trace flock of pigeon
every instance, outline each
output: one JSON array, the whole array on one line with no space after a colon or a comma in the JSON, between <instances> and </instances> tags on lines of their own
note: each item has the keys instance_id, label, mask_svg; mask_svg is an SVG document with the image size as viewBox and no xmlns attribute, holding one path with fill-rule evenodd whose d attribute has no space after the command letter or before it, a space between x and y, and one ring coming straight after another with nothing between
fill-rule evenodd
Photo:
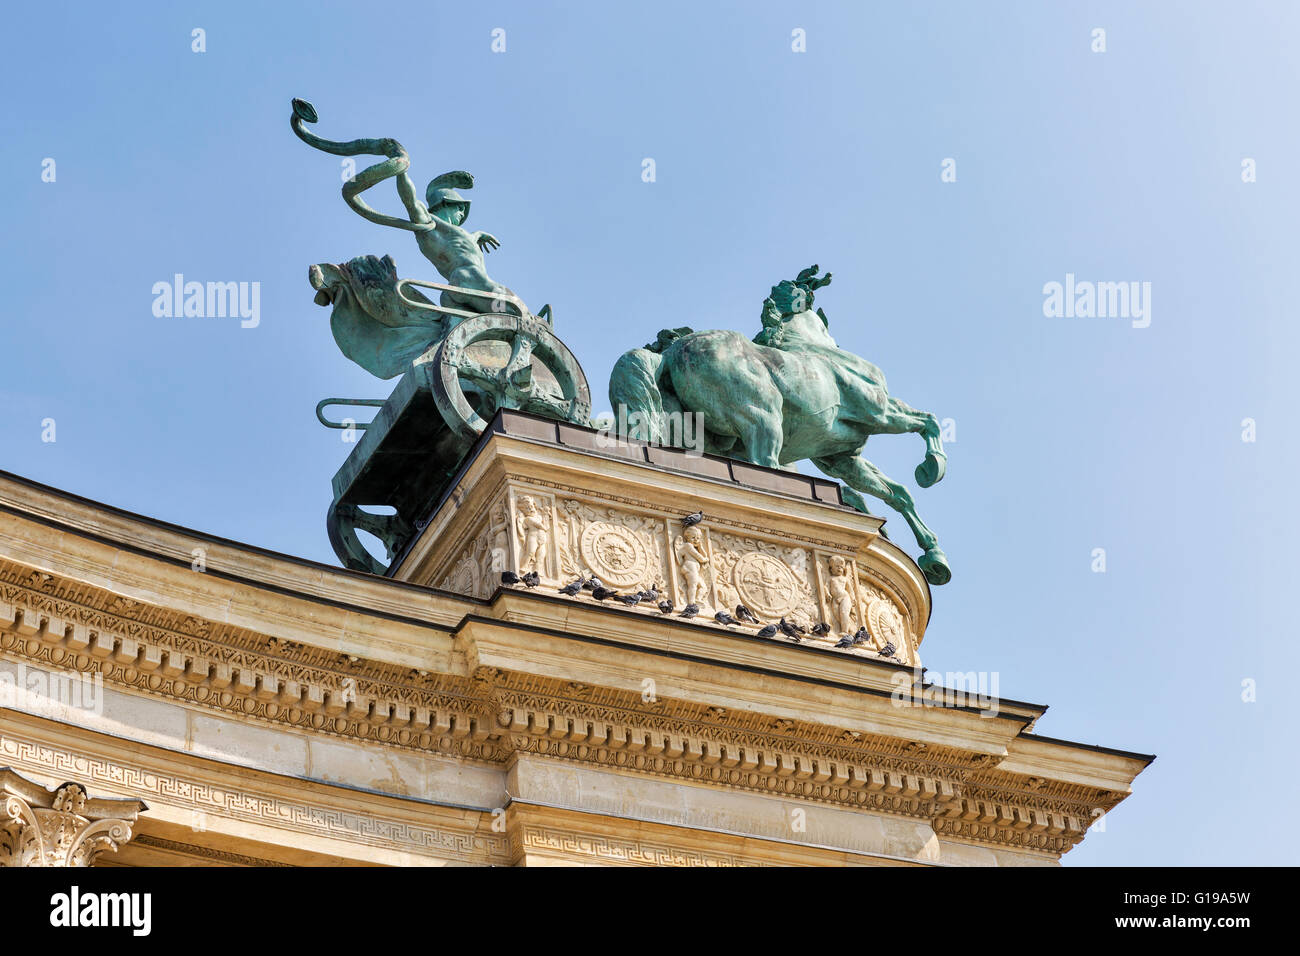
<instances>
[{"instance_id":1,"label":"flock of pigeon","mask_svg":"<svg viewBox=\"0 0 1300 956\"><path fill-rule=\"evenodd\" d=\"M561 594L575 596L586 590L596 601L616 600L629 607L644 604L655 606L663 616L670 614L676 609L671 599L662 599L657 587L625 594L605 586L594 574L586 578L580 577L558 589ZM783 616L779 622L766 624L757 633L757 637L775 637L778 632L798 643L810 632L802 626L788 621ZM713 614L715 622L727 626L741 624L762 624L759 618L743 604L737 604L734 615L724 610ZM522 575L507 570L500 574L504 585L521 585L533 589L541 583L536 570ZM870 637L866 628L862 626L855 634L843 636L834 646L841 649L868 643ZM685 606L676 616L688 619L697 617L702 611L697 604L692 603ZM683 517L682 522L685 528L697 524L705 518L701 511ZM821 637L829 633L831 627L822 621L811 628L811 635ZM897 651L891 642L879 651L881 656L890 657Z\"/></svg>"}]
</instances>

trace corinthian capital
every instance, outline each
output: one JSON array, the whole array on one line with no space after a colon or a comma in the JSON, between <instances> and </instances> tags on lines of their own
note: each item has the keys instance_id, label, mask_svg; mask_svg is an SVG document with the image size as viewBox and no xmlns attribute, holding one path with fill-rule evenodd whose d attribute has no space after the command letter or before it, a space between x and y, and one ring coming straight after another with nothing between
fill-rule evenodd
<instances>
[{"instance_id":1,"label":"corinthian capital","mask_svg":"<svg viewBox=\"0 0 1300 956\"><path fill-rule=\"evenodd\" d=\"M0 767L0 867L69 867L92 866L101 852L116 850L132 838L132 827L140 813L148 809L141 800L90 798L83 786L74 782L64 783L52 791L6 767Z\"/></svg>"}]
</instances>

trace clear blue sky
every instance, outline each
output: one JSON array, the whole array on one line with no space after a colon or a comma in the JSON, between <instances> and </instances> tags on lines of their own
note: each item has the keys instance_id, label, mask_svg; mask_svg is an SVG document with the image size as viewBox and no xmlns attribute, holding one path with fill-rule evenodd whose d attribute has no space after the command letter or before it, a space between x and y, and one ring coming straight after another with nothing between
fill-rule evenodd
<instances>
[{"instance_id":1,"label":"clear blue sky","mask_svg":"<svg viewBox=\"0 0 1300 956\"><path fill-rule=\"evenodd\" d=\"M305 277L309 263L391 252L403 276L437 278L406 235L363 222L341 202L339 160L305 148L287 128L291 96L313 100L325 137L396 137L409 149L417 182L459 167L478 176L469 225L502 239L489 268L535 307L552 302L558 331L582 361L601 409L612 360L665 326L730 327L753 333L768 286L816 261L836 277L819 296L840 344L882 365L895 396L957 423L946 480L917 499L953 564L954 582L938 590L924 657L934 671L997 671L1002 695L1051 704L1040 733L1160 755L1125 803L1067 859L1070 864L1296 863L1298 838L1276 813L1297 803L1295 724L1297 525L1296 237L1300 149L1296 118L1299 9L1290 3L407 3L225 3L13 5L6 11L4 182L1 468L113 505L287 553L333 562L322 524L332 476L350 448L314 421L313 404L328 395L385 397L390 389L339 354ZM1043 286L1070 273L1087 280L1151 282L1151 324L1043 316ZM261 321L155 318L151 287L180 271L189 279L261 283ZM923 446L911 436L873 439L868 457L908 483ZM939 181L946 157L957 160L957 183ZM807 53L791 52L792 29L806 30ZM1256 160L1258 182L1242 183L1242 159ZM657 182L641 181L643 158L657 161ZM489 49L495 27L506 29L506 53ZM206 53L191 52L193 28L206 30ZM41 442L44 418L56 419L57 442ZM1257 442L1242 442L1242 419L1256 420ZM1093 548L1106 549L1107 572L1093 573ZM1091 52L1095 27L1106 29L1106 53ZM396 196L382 186L375 203L396 211ZM40 178L45 157L56 160L56 182ZM1241 701L1245 679L1257 682L1257 702Z\"/></svg>"}]
</instances>

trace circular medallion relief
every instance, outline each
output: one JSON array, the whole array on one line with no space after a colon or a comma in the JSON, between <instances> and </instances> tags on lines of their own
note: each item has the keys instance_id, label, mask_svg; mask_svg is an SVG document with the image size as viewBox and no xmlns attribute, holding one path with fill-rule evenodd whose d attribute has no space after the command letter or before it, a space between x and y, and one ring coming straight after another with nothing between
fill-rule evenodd
<instances>
[{"instance_id":1,"label":"circular medallion relief","mask_svg":"<svg viewBox=\"0 0 1300 956\"><path fill-rule=\"evenodd\" d=\"M463 594L472 594L476 589L477 568L471 559L463 558L458 564L452 573L446 586L448 590Z\"/></svg>"},{"instance_id":2,"label":"circular medallion relief","mask_svg":"<svg viewBox=\"0 0 1300 956\"><path fill-rule=\"evenodd\" d=\"M618 587L626 587L640 582L647 573L649 556L646 546L634 532L620 525L598 522L587 527L583 533L580 541L581 553L588 565L604 583Z\"/></svg>"},{"instance_id":3,"label":"circular medallion relief","mask_svg":"<svg viewBox=\"0 0 1300 956\"><path fill-rule=\"evenodd\" d=\"M796 608L798 597L798 583L793 574L783 562L763 552L749 552L741 557L736 564L733 577L736 588L744 604L751 609L768 618L774 618L791 615Z\"/></svg>"},{"instance_id":4,"label":"circular medallion relief","mask_svg":"<svg viewBox=\"0 0 1300 956\"><path fill-rule=\"evenodd\" d=\"M892 643L895 649L895 656L903 657L907 649L904 621L893 603L887 600L878 598L870 603L867 614L869 631L877 648L883 648L887 643Z\"/></svg>"}]
</instances>

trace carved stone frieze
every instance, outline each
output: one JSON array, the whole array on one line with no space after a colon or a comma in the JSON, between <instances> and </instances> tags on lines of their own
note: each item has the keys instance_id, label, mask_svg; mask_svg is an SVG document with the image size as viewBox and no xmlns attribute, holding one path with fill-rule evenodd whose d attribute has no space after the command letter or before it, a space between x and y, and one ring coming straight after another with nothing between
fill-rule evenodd
<instances>
[{"instance_id":1,"label":"carved stone frieze","mask_svg":"<svg viewBox=\"0 0 1300 956\"><path fill-rule=\"evenodd\" d=\"M860 583L866 604L865 622L871 641L869 649L873 652L915 667L921 666L914 639L909 629L905 618L889 595L881 589Z\"/></svg>"},{"instance_id":2,"label":"carved stone frieze","mask_svg":"<svg viewBox=\"0 0 1300 956\"><path fill-rule=\"evenodd\" d=\"M484 598L491 594L499 582L499 575L512 564L511 521L505 500L501 496L486 509L469 542L456 552L450 566L436 582L441 589L478 598Z\"/></svg>"},{"instance_id":3,"label":"carved stone frieze","mask_svg":"<svg viewBox=\"0 0 1300 956\"><path fill-rule=\"evenodd\" d=\"M825 563L824 613L823 620L831 626L830 635L852 635L858 630L862 622L853 563L841 555L832 554L828 556Z\"/></svg>"},{"instance_id":4,"label":"carved stone frieze","mask_svg":"<svg viewBox=\"0 0 1300 956\"><path fill-rule=\"evenodd\" d=\"M707 530L697 525L682 529L676 536L673 544L676 572L674 579L678 604L682 606L694 604L706 612L720 605L722 601L716 585L715 572L717 565L711 549ZM716 560L725 567L726 560L724 556Z\"/></svg>"},{"instance_id":5,"label":"carved stone frieze","mask_svg":"<svg viewBox=\"0 0 1300 956\"><path fill-rule=\"evenodd\" d=\"M766 623L785 619L808 628L818 620L817 603L812 587L810 555L808 549L722 532L711 533L714 566L719 601L728 609L742 603Z\"/></svg>"},{"instance_id":6,"label":"carved stone frieze","mask_svg":"<svg viewBox=\"0 0 1300 956\"><path fill-rule=\"evenodd\" d=\"M559 501L560 539L558 549L561 578L568 582L578 577L596 575L607 587L629 591L645 590L665 583L667 527L663 519L655 516L594 506L577 498L567 497Z\"/></svg>"},{"instance_id":7,"label":"carved stone frieze","mask_svg":"<svg viewBox=\"0 0 1300 956\"><path fill-rule=\"evenodd\" d=\"M755 865L752 860L742 856L676 846L663 842L580 834L566 828L535 825L524 825L512 833L511 848L515 860L530 853L553 854L566 859L586 859L603 866L619 865L636 866L663 866L686 867L693 866L734 867Z\"/></svg>"},{"instance_id":8,"label":"carved stone frieze","mask_svg":"<svg viewBox=\"0 0 1300 956\"><path fill-rule=\"evenodd\" d=\"M549 583L555 580L552 540L554 531L554 505L550 496L517 493L511 497L512 528L516 539L514 569L518 574L537 573L541 579Z\"/></svg>"},{"instance_id":9,"label":"carved stone frieze","mask_svg":"<svg viewBox=\"0 0 1300 956\"><path fill-rule=\"evenodd\" d=\"M246 784L223 786L161 770L145 761L119 758L110 760L63 745L25 738L22 734L8 731L0 737L0 762L39 767L45 772L76 774L84 781L118 789L126 788L166 804L191 810L197 817L223 817L372 846L389 846L419 854L470 861L504 860L509 849L504 835L491 832L467 832L436 825L420 825L403 818L365 814L269 792L250 791Z\"/></svg>"},{"instance_id":10,"label":"carved stone frieze","mask_svg":"<svg viewBox=\"0 0 1300 956\"><path fill-rule=\"evenodd\" d=\"M493 509L468 522L475 527L434 580L444 589L485 598L497 587L506 564L520 576L533 570L545 586L557 589L580 577L596 576L606 586L624 594L657 589L679 609L694 603L702 612L690 620L702 627L714 627L713 612L724 611L734 616L737 604L750 609L759 620L728 626L756 631L783 618L806 631L801 640L827 647L865 628L871 640L839 649L842 653L915 663L917 623L910 620L914 610L899 590L887 586L879 570L869 571L841 546L792 535L776 538L749 524L706 517L702 523L684 527L679 512L655 509L619 497L555 482L507 479ZM616 613L656 613L651 604L634 605L628 612L616 601L603 605ZM829 632L819 637L810 632L816 624L825 623ZM569 597L576 601L591 601L585 590ZM881 654L892 642L893 654ZM779 632L774 640L789 640Z\"/></svg>"}]
</instances>

